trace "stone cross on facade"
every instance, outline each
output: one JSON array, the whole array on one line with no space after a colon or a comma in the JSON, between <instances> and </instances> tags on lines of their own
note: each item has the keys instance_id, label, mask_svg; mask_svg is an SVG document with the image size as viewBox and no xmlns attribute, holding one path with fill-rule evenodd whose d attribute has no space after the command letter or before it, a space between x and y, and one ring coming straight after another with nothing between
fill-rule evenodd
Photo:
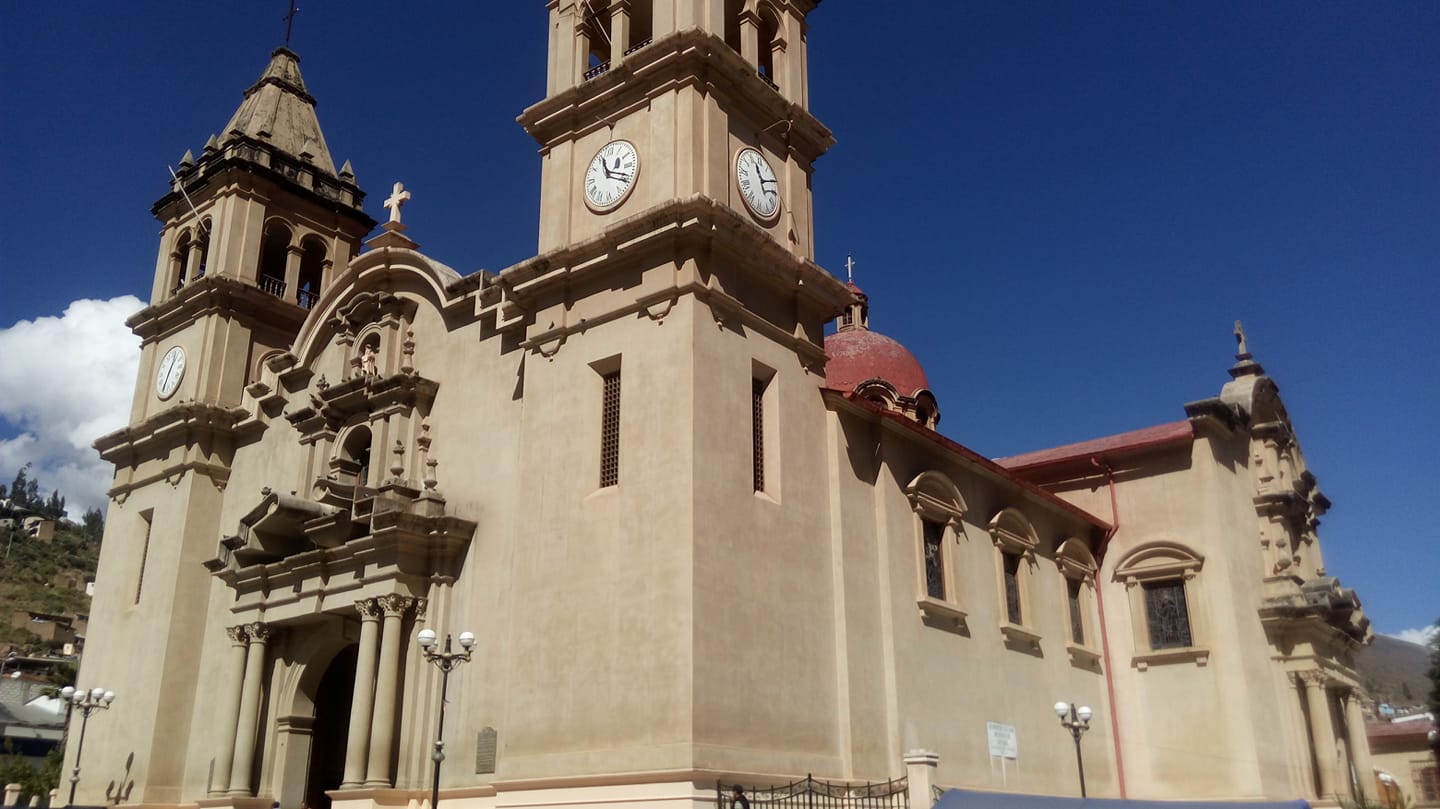
<instances>
[{"instance_id":1,"label":"stone cross on facade","mask_svg":"<svg viewBox=\"0 0 1440 809\"><path fill-rule=\"evenodd\" d=\"M397 181L393 187L392 194L384 201L384 207L390 210L390 217L389 222L396 224L401 224L401 209L404 204L411 199L411 193L404 189L403 183Z\"/></svg>"}]
</instances>

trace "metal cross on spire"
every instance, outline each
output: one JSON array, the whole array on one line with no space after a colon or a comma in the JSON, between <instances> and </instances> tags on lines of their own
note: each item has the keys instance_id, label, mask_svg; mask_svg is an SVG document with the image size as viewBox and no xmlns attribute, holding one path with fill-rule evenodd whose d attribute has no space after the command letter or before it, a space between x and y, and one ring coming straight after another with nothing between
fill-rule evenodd
<instances>
[{"instance_id":1,"label":"metal cross on spire","mask_svg":"<svg viewBox=\"0 0 1440 809\"><path fill-rule=\"evenodd\" d=\"M853 256L847 256L846 264L847 274L847 281L853 284L853 270L855 263L853 260Z\"/></svg>"},{"instance_id":2,"label":"metal cross on spire","mask_svg":"<svg viewBox=\"0 0 1440 809\"><path fill-rule=\"evenodd\" d=\"M287 49L290 44L294 17L298 13L299 9L294 0L290 0L289 5L289 10L283 19L286 21L286 28L284 44Z\"/></svg>"}]
</instances>

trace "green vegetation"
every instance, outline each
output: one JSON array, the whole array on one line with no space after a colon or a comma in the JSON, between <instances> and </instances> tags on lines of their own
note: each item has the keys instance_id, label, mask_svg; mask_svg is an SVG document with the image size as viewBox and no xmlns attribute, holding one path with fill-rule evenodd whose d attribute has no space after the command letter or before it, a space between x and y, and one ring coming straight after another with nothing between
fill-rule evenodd
<instances>
[{"instance_id":1,"label":"green vegetation","mask_svg":"<svg viewBox=\"0 0 1440 809\"><path fill-rule=\"evenodd\" d=\"M21 527L0 527L0 603L10 608L0 614L0 649L13 648L23 653L40 653L51 651L45 642L25 628L11 625L13 615L22 611L50 614L89 614L90 598L76 585L93 578L97 565L104 518L97 509L87 512L81 525L64 518L65 497L55 490L45 497L39 494L39 481L30 475L28 464L15 475L11 486L0 485L0 498L9 497L10 507L5 515L17 520L27 514L37 514L55 521L54 539L43 541L31 536Z\"/></svg>"}]
</instances>

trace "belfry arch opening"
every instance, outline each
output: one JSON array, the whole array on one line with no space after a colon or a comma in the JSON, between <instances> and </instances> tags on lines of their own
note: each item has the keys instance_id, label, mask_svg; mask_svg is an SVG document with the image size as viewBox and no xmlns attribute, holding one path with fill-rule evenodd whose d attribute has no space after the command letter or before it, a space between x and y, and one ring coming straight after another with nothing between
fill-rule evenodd
<instances>
[{"instance_id":1,"label":"belfry arch opening","mask_svg":"<svg viewBox=\"0 0 1440 809\"><path fill-rule=\"evenodd\" d=\"M263 232L259 267L258 284L262 290L278 297L284 297L286 269L292 233L289 228L279 221L272 221L266 224Z\"/></svg>"},{"instance_id":2,"label":"belfry arch opening","mask_svg":"<svg viewBox=\"0 0 1440 809\"><path fill-rule=\"evenodd\" d=\"M319 238L309 237L302 242L302 250L296 294L296 303L304 309L311 309L320 297L327 255L325 244Z\"/></svg>"},{"instance_id":3,"label":"belfry arch opening","mask_svg":"<svg viewBox=\"0 0 1440 809\"><path fill-rule=\"evenodd\" d=\"M780 21L774 9L767 4L761 6L759 12L758 63L757 67L760 74L772 87L776 86L775 48L780 28Z\"/></svg>"}]
</instances>

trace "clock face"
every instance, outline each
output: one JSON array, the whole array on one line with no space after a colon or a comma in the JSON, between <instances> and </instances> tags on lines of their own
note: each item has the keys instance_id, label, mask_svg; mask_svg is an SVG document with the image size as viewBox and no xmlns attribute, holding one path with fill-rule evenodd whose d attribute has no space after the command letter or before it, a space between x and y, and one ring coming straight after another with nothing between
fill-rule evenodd
<instances>
[{"instance_id":1,"label":"clock face","mask_svg":"<svg viewBox=\"0 0 1440 809\"><path fill-rule=\"evenodd\" d=\"M624 140L616 140L607 144L598 151L587 167L584 178L584 194L587 205L596 212L605 212L616 208L623 203L633 189L638 175L638 153L633 144Z\"/></svg>"},{"instance_id":2,"label":"clock face","mask_svg":"<svg viewBox=\"0 0 1440 809\"><path fill-rule=\"evenodd\" d=\"M179 346L174 346L167 351L160 362L156 378L156 386L157 394L161 400L167 399L175 393L183 377L186 360L184 350Z\"/></svg>"},{"instance_id":3,"label":"clock face","mask_svg":"<svg viewBox=\"0 0 1440 809\"><path fill-rule=\"evenodd\" d=\"M742 200L751 213L761 220L773 220L778 213L780 205L778 179L774 170L764 156L754 148L747 147L741 149L737 154L735 162L736 179Z\"/></svg>"}]
</instances>

